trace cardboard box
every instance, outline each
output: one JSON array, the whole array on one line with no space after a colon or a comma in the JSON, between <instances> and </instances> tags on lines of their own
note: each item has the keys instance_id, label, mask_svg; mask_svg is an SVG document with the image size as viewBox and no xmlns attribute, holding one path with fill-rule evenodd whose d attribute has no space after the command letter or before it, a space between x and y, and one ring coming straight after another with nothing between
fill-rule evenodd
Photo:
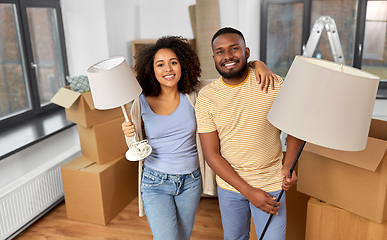
<instances>
[{"instance_id":1,"label":"cardboard box","mask_svg":"<svg viewBox=\"0 0 387 240\"><path fill-rule=\"evenodd\" d=\"M287 221L286 240L296 240L305 239L306 218L307 214L307 204L310 197L302 193L297 191L296 185L290 188L290 189L286 191L286 197L287 217ZM298 171L296 168L295 170L298 176Z\"/></svg>"},{"instance_id":2,"label":"cardboard box","mask_svg":"<svg viewBox=\"0 0 387 240\"><path fill-rule=\"evenodd\" d=\"M340 151L326 148L307 143L300 157L298 169L299 175L297 190L303 193L323 201L351 212L378 223L384 223L387 219L387 122L379 120L372 119L370 132L366 148L365 150L354 152Z\"/></svg>"},{"instance_id":3,"label":"cardboard box","mask_svg":"<svg viewBox=\"0 0 387 240\"><path fill-rule=\"evenodd\" d=\"M119 108L108 110L97 110L94 105L92 98L91 92L87 92L82 94L71 90L69 86L60 89L54 96L50 101L54 103L65 108L66 116L68 120L83 126L84 127L90 127L97 124L116 118L123 115L122 110Z\"/></svg>"},{"instance_id":4,"label":"cardboard box","mask_svg":"<svg viewBox=\"0 0 387 240\"><path fill-rule=\"evenodd\" d=\"M306 229L305 240L349 240L347 239L356 240L383 240L387 239L387 223L379 224L361 217L357 215L329 204L323 202L319 202L317 199L311 198L308 203Z\"/></svg>"},{"instance_id":5,"label":"cardboard box","mask_svg":"<svg viewBox=\"0 0 387 240\"><path fill-rule=\"evenodd\" d=\"M98 163L98 164L102 164L110 161L124 155L128 149L122 129L121 125L125 120L122 113L121 116L112 120L107 121L93 126L89 128L86 128L78 124L78 131L80 142L82 154L86 157Z\"/></svg>"},{"instance_id":6,"label":"cardboard box","mask_svg":"<svg viewBox=\"0 0 387 240\"><path fill-rule=\"evenodd\" d=\"M128 161L124 156L105 164L97 164L93 161L83 156L82 156L61 167L61 170L65 195L65 200L67 215L69 219L78 220L101 225L106 225L134 199L137 197L137 173L138 163Z\"/></svg>"}]
</instances>

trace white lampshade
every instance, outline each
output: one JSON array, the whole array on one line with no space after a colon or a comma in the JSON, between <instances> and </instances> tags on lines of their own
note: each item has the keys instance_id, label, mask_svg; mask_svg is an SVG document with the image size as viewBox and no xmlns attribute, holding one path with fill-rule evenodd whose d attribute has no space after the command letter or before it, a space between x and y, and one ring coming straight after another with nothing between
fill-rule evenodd
<instances>
[{"instance_id":1,"label":"white lampshade","mask_svg":"<svg viewBox=\"0 0 387 240\"><path fill-rule=\"evenodd\" d=\"M319 59L296 56L285 78L284 82L276 99L273 104L268 116L268 120L279 129L295 137L314 144L338 150L353 151L358 151L363 150L366 146L369 129L377 90L380 78L377 76L358 69L328 61Z\"/></svg>"},{"instance_id":2,"label":"white lampshade","mask_svg":"<svg viewBox=\"0 0 387 240\"><path fill-rule=\"evenodd\" d=\"M138 82L124 57L119 56L110 58L95 64L87 70L91 91L95 107L100 110L112 109L120 106L125 117L126 122L130 122L124 105L132 101L141 94L142 90ZM137 142L135 137L132 137L129 145L129 149L125 155L128 160L133 161L137 161L145 158L151 153L152 149L147 140L144 140Z\"/></svg>"},{"instance_id":3,"label":"white lampshade","mask_svg":"<svg viewBox=\"0 0 387 240\"><path fill-rule=\"evenodd\" d=\"M117 57L113 57L95 64L87 70L91 91L95 107L100 110L110 109L122 106L130 102L141 94L142 90L132 71L126 61L124 57L119 56Z\"/></svg>"}]
</instances>

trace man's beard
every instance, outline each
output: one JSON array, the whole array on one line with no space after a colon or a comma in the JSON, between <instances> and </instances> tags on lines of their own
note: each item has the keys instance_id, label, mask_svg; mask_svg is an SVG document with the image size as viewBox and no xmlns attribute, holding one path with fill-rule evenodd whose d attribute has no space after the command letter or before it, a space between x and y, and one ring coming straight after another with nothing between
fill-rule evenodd
<instances>
[{"instance_id":1,"label":"man's beard","mask_svg":"<svg viewBox=\"0 0 387 240\"><path fill-rule=\"evenodd\" d=\"M241 68L238 70L229 72L225 72L221 71L217 64L215 64L216 69L221 76L225 79L232 79L240 77L244 73L247 68L247 57L244 62L242 64Z\"/></svg>"}]
</instances>

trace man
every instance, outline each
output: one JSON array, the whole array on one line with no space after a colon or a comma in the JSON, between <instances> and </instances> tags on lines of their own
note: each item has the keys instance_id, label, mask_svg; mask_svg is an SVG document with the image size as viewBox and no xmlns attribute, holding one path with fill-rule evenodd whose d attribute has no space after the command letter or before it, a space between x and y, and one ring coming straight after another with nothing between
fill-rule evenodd
<instances>
[{"instance_id":1,"label":"man","mask_svg":"<svg viewBox=\"0 0 387 240\"><path fill-rule=\"evenodd\" d=\"M286 239L286 197L282 197L280 203L276 201L281 189L288 190L290 186L296 183L297 179L295 172L290 177L290 169L301 145L302 141L291 136L287 137L287 151L284 163L282 166L283 155L279 136L280 131L268 122L267 115L283 81L278 75L274 89L266 93L261 91L255 77L254 70L248 67L247 62L251 51L246 46L244 38L241 32L232 28L222 28L214 35L212 40L213 58L217 69L221 77L200 91L195 107L199 134L205 158L207 162L217 175L218 195L224 233L224 239L249 239L251 214L259 237L270 214L275 214L265 235L265 239Z\"/></svg>"}]
</instances>

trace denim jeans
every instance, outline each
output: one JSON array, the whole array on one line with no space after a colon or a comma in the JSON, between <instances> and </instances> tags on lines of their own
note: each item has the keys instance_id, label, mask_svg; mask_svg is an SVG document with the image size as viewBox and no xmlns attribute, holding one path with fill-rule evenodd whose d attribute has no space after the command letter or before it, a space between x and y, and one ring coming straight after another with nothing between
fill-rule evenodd
<instances>
[{"instance_id":1,"label":"denim jeans","mask_svg":"<svg viewBox=\"0 0 387 240\"><path fill-rule=\"evenodd\" d=\"M218 197L225 240L245 240L249 239L250 226L251 222L251 216L253 217L255 228L258 239L259 239L270 215L255 207L240 193L226 190L218 187ZM281 205L278 212L279 214L272 217L270 224L264 236L264 240L286 240L286 198L284 193L281 198ZM276 191L274 192L270 192L269 194L278 198L280 191Z\"/></svg>"},{"instance_id":2,"label":"denim jeans","mask_svg":"<svg viewBox=\"0 0 387 240\"><path fill-rule=\"evenodd\" d=\"M155 240L189 240L191 235L200 198L202 191L201 174L199 168L192 173L180 175L163 173L144 166L143 171L141 187L141 192L145 211L153 236Z\"/></svg>"}]
</instances>

